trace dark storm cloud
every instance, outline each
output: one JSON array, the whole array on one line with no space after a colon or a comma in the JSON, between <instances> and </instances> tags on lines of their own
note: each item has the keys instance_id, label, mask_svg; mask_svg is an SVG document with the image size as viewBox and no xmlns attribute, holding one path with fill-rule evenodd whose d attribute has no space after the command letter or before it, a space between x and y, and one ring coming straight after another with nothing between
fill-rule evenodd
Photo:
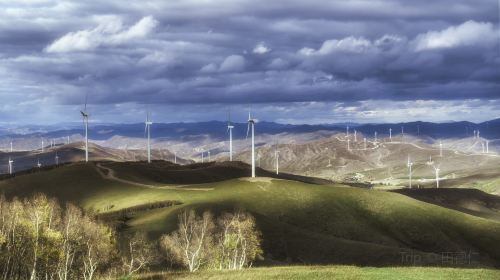
<instances>
[{"instance_id":1,"label":"dark storm cloud","mask_svg":"<svg viewBox=\"0 0 500 280\"><path fill-rule=\"evenodd\" d=\"M351 103L372 100L410 101L420 100L500 100L500 56L498 14L498 2L494 0L474 1L461 0L421 1L297 1L235 1L231 0L209 1L139 1L125 4L121 1L59 1L37 0L3 2L0 7L0 93L3 102L15 104L80 104L87 93L92 96L91 102L97 104L147 104L227 104L317 102L344 102Z\"/></svg>"}]
</instances>

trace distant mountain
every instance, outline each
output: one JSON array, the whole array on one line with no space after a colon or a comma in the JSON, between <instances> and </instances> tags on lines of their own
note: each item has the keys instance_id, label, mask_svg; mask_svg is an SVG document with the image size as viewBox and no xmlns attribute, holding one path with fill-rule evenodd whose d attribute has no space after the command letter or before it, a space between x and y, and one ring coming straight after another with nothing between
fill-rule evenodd
<instances>
[{"instance_id":1,"label":"distant mountain","mask_svg":"<svg viewBox=\"0 0 500 280\"><path fill-rule=\"evenodd\" d=\"M454 138L472 136L474 130L479 130L482 137L492 139L500 138L500 118L481 123L461 122L434 123L430 122L415 122L384 124L350 124L350 132L356 130L367 135L372 135L376 132L382 136L388 135L390 127L394 136L401 134L403 128L405 134L417 136L436 138ZM218 140L227 138L227 123L219 121L211 121L207 122L183 123L153 123L152 138L163 138L167 140L189 140L197 136L209 136L213 139ZM82 135L82 128L72 125L68 125L63 129L56 129L56 126L27 126L14 129L0 128L0 138L37 138L41 137L50 138L60 138L73 135ZM299 133L307 133L319 131L345 132L346 124L297 125L268 122L259 122L256 127L256 133L260 134ZM119 136L139 138L144 137L144 123L134 124L90 124L90 138L96 140L107 140L114 136ZM241 139L246 137L247 123L234 123L233 135L235 139Z\"/></svg>"}]
</instances>

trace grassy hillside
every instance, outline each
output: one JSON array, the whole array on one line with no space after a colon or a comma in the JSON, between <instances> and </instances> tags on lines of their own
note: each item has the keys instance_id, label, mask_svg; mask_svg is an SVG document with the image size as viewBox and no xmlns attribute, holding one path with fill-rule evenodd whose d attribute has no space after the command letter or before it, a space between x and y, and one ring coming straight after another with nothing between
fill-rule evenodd
<instances>
[{"instance_id":1,"label":"grassy hillside","mask_svg":"<svg viewBox=\"0 0 500 280\"><path fill-rule=\"evenodd\" d=\"M480 217L496 220L500 222L500 197L495 195L488 194L476 189L436 188L430 188L428 189L406 189L394 190L394 192L400 193L419 200L456 210Z\"/></svg>"},{"instance_id":2,"label":"grassy hillside","mask_svg":"<svg viewBox=\"0 0 500 280\"><path fill-rule=\"evenodd\" d=\"M159 201L177 201L183 204L162 208L140 211L131 215L127 221L128 231L146 230L152 238L175 229L179 211L188 208L202 210L209 209L216 212L242 207L253 213L263 234L266 261L306 263L329 263L371 265L401 265L401 254L411 252L420 256L422 265L440 262L441 252L459 252L473 250L476 260L486 265L500 265L500 223L419 201L397 193L346 187L345 185L317 185L280 179L264 178L251 179L245 178L234 179L218 182L193 185L140 185L124 180L120 181L106 177L93 163L64 166L50 171L21 176L0 182L0 190L9 196L26 196L36 192L42 192L65 201L72 201L86 208L102 213Z\"/></svg>"},{"instance_id":3,"label":"grassy hillside","mask_svg":"<svg viewBox=\"0 0 500 280\"><path fill-rule=\"evenodd\" d=\"M457 280L466 279L470 280L475 279L479 280L496 279L500 278L500 270L476 269L425 268L421 267L397 268L384 268L341 266L293 266L289 267L255 268L239 271L203 271L195 273L170 273L143 275L137 279L146 280L181 279L185 280L194 279L246 279L250 280L273 279L289 279L293 280L306 279L345 279L349 280L370 279L397 280L403 279L412 280L428 280L455 279Z\"/></svg>"}]
</instances>

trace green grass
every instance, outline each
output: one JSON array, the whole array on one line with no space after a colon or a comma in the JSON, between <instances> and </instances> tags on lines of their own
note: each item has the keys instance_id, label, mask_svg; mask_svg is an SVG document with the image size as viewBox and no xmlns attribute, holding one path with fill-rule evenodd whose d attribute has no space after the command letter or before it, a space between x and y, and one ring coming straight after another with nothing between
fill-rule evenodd
<instances>
[{"instance_id":1,"label":"green grass","mask_svg":"<svg viewBox=\"0 0 500 280\"><path fill-rule=\"evenodd\" d=\"M246 279L250 280L273 279L289 279L294 280L305 279L351 279L355 280L366 279L401 280L399 279L414 280L433 280L452 279L456 280L465 279L475 279L479 280L500 279L500 271L488 269L468 269L446 268L400 267L377 268L371 267L339 266L293 266L289 267L255 268L239 271L202 271L194 273L185 272L156 274L140 276L136 279L147 280L180 279L188 280L191 279Z\"/></svg>"},{"instance_id":2,"label":"green grass","mask_svg":"<svg viewBox=\"0 0 500 280\"><path fill-rule=\"evenodd\" d=\"M116 210L152 202L170 200L181 201L182 205L145 211L133 215L128 222L129 231L146 231L152 239L176 229L178 212L192 207L198 210L229 211L241 207L253 213L263 234L266 261L272 260L284 263L328 264L332 263L382 266L383 265L401 265L401 252L410 250L424 257L421 265L436 264L431 260L444 251L458 252L468 250L479 252L478 261L487 265L500 265L500 223L480 218L416 200L400 194L382 191L351 188L341 185L315 185L292 181L264 178L252 182L244 179L235 179L219 182L202 184L175 189L149 188L103 179L93 164L75 164L47 172L21 176L10 180L0 181L0 190L8 195L27 196L35 192L42 192L62 200L76 203L87 209L99 211Z\"/></svg>"}]
</instances>

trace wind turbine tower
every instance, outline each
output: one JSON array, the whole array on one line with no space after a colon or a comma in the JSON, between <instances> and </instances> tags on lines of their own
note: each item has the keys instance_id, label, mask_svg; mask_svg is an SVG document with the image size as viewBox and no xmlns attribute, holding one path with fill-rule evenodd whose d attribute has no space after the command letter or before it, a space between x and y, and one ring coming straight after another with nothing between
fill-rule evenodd
<instances>
[{"instance_id":1,"label":"wind turbine tower","mask_svg":"<svg viewBox=\"0 0 500 280\"><path fill-rule=\"evenodd\" d=\"M276 169L276 173L278 176L279 172L279 151L277 147L275 153Z\"/></svg>"},{"instance_id":2,"label":"wind turbine tower","mask_svg":"<svg viewBox=\"0 0 500 280\"><path fill-rule=\"evenodd\" d=\"M357 131L355 128L354 133L354 142L357 142Z\"/></svg>"},{"instance_id":3,"label":"wind turbine tower","mask_svg":"<svg viewBox=\"0 0 500 280\"><path fill-rule=\"evenodd\" d=\"M174 163L177 164L177 159L176 152L174 152Z\"/></svg>"},{"instance_id":4,"label":"wind turbine tower","mask_svg":"<svg viewBox=\"0 0 500 280\"><path fill-rule=\"evenodd\" d=\"M56 151L55 158L55 164L58 165L59 165L59 158L57 153Z\"/></svg>"},{"instance_id":5,"label":"wind turbine tower","mask_svg":"<svg viewBox=\"0 0 500 280\"><path fill-rule=\"evenodd\" d=\"M389 128L389 132L390 142L392 142L392 128Z\"/></svg>"},{"instance_id":6,"label":"wind turbine tower","mask_svg":"<svg viewBox=\"0 0 500 280\"><path fill-rule=\"evenodd\" d=\"M486 153L489 153L489 140L486 140Z\"/></svg>"},{"instance_id":7,"label":"wind turbine tower","mask_svg":"<svg viewBox=\"0 0 500 280\"><path fill-rule=\"evenodd\" d=\"M87 101L88 95L87 93L85 100L85 102L84 109L81 111L80 112L82 116L84 122L85 132L85 162L88 162L88 122L89 117L86 106L87 106Z\"/></svg>"},{"instance_id":8,"label":"wind turbine tower","mask_svg":"<svg viewBox=\"0 0 500 280\"><path fill-rule=\"evenodd\" d=\"M412 186L412 170L413 162L411 162L410 157L408 154L408 160L407 165L409 172L409 187L411 190Z\"/></svg>"},{"instance_id":9,"label":"wind turbine tower","mask_svg":"<svg viewBox=\"0 0 500 280\"><path fill-rule=\"evenodd\" d=\"M233 150L232 135L232 131L234 127L231 122L231 117L230 112L229 110L228 117L228 125L227 125L229 136L229 160L232 161L233 155Z\"/></svg>"},{"instance_id":10,"label":"wind turbine tower","mask_svg":"<svg viewBox=\"0 0 500 280\"><path fill-rule=\"evenodd\" d=\"M147 117L145 123L145 133L147 133L147 157L148 163L151 163L151 149L150 138L150 134L151 126L153 123L150 118L150 114L148 110L147 115Z\"/></svg>"},{"instance_id":11,"label":"wind turbine tower","mask_svg":"<svg viewBox=\"0 0 500 280\"><path fill-rule=\"evenodd\" d=\"M43 154L44 150L44 141L42 137L41 142L41 151Z\"/></svg>"},{"instance_id":12,"label":"wind turbine tower","mask_svg":"<svg viewBox=\"0 0 500 280\"><path fill-rule=\"evenodd\" d=\"M439 188L439 172L440 170L439 165L438 167L434 167L435 171L436 181L436 187Z\"/></svg>"},{"instance_id":13,"label":"wind turbine tower","mask_svg":"<svg viewBox=\"0 0 500 280\"><path fill-rule=\"evenodd\" d=\"M247 133L247 139L248 137L249 132L251 129L251 154L252 178L255 178L255 146L254 129L256 121L255 119L252 119L250 111L249 112L248 120Z\"/></svg>"},{"instance_id":14,"label":"wind turbine tower","mask_svg":"<svg viewBox=\"0 0 500 280\"><path fill-rule=\"evenodd\" d=\"M13 174L13 163L14 161L9 157L8 163L9 173L9 174Z\"/></svg>"},{"instance_id":15,"label":"wind turbine tower","mask_svg":"<svg viewBox=\"0 0 500 280\"><path fill-rule=\"evenodd\" d=\"M13 143L11 140L10 145L10 151L12 154L13 150Z\"/></svg>"},{"instance_id":16,"label":"wind turbine tower","mask_svg":"<svg viewBox=\"0 0 500 280\"><path fill-rule=\"evenodd\" d=\"M350 140L348 137L347 142L347 150L350 151L351 150L350 147Z\"/></svg>"}]
</instances>

